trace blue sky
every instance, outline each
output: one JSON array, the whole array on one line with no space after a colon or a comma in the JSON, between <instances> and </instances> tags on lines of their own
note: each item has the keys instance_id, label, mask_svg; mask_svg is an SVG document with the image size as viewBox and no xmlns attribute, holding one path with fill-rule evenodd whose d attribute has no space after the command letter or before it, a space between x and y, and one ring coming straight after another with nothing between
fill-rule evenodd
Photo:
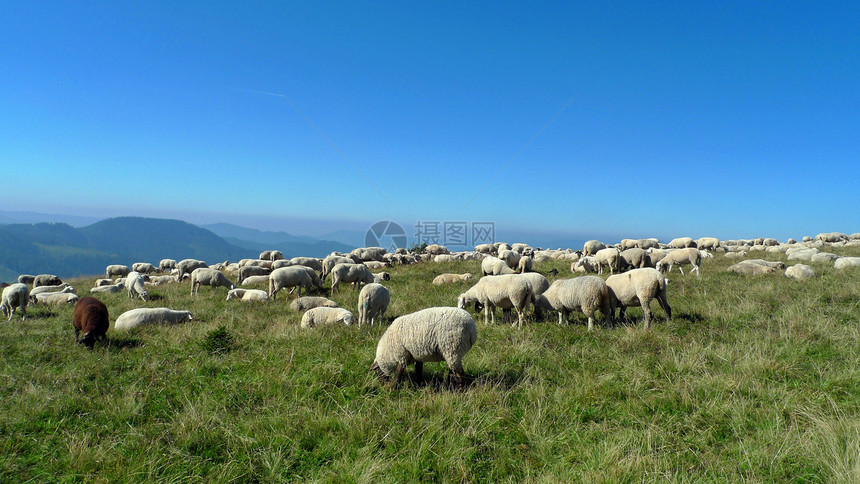
<instances>
[{"instance_id":1,"label":"blue sky","mask_svg":"<svg viewBox=\"0 0 860 484\"><path fill-rule=\"evenodd\" d=\"M413 224L419 220L494 221L499 231L618 236L799 237L825 231L860 232L860 135L860 7L851 2L550 2L366 2L205 2L4 2L0 47L0 209L103 216L132 215L181 218L195 223L228 222L264 229L314 235L339 228L356 230L383 218Z\"/></svg>"}]
</instances>

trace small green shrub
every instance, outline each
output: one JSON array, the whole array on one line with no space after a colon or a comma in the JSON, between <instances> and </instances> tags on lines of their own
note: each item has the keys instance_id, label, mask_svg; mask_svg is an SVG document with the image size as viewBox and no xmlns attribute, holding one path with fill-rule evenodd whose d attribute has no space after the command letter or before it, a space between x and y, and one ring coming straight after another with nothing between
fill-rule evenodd
<instances>
[{"instance_id":1,"label":"small green shrub","mask_svg":"<svg viewBox=\"0 0 860 484\"><path fill-rule=\"evenodd\" d=\"M203 350L214 355L225 354L234 349L235 345L235 337L225 326L221 326L208 332L201 343Z\"/></svg>"}]
</instances>

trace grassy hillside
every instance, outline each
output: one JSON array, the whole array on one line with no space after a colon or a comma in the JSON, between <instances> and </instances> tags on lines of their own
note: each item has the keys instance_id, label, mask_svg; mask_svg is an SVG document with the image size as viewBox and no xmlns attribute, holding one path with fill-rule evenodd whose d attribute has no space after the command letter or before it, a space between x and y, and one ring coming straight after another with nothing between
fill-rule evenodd
<instances>
[{"instance_id":1,"label":"grassy hillside","mask_svg":"<svg viewBox=\"0 0 860 484\"><path fill-rule=\"evenodd\" d=\"M532 321L520 331L503 324L488 327L478 320L478 341L463 363L473 380L463 392L443 389L444 364L425 364L426 383L408 382L398 391L381 384L368 371L383 327L327 327L303 331L283 292L275 303L257 305L225 300L226 289L204 289L193 299L188 284L152 288L153 302L129 301L124 294L102 296L113 320L125 310L146 305L192 310L196 321L175 327L149 327L123 334L109 331L108 340L91 351L73 343L72 307L31 309L29 319L0 325L3 358L0 362L0 481L215 482L232 481L469 482L695 481L700 482L858 482L860 478L860 310L860 273L812 263L820 277L801 283L777 274L749 278L724 271L732 263L720 256L703 263L701 279L672 273L668 296L675 318L667 322L655 302L652 330L642 330L640 321L587 333L582 314L569 326ZM468 284L436 287L429 283L440 272L480 271L477 261L391 268L391 318L429 306L452 305ZM357 293L347 289L333 296L343 306L355 310ZM556 267L569 278L569 262L539 265L541 271ZM75 281L82 296L94 280ZM856 249L834 249L844 255L860 255ZM641 310L631 309L628 316L641 319Z\"/></svg>"}]
</instances>

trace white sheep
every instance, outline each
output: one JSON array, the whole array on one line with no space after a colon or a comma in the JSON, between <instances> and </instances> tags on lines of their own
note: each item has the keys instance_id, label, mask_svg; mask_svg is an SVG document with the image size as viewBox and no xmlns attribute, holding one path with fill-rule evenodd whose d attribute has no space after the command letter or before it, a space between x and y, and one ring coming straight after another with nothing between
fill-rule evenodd
<instances>
[{"instance_id":1,"label":"white sheep","mask_svg":"<svg viewBox=\"0 0 860 484\"><path fill-rule=\"evenodd\" d=\"M533 272L533 264L534 262L532 258L528 256L522 256L519 261L517 267L517 272L521 273Z\"/></svg>"},{"instance_id":2,"label":"white sheep","mask_svg":"<svg viewBox=\"0 0 860 484\"><path fill-rule=\"evenodd\" d=\"M815 277L815 273L813 269L809 266L804 264L795 264L795 265L788 267L785 272L786 276L800 281Z\"/></svg>"},{"instance_id":3,"label":"white sheep","mask_svg":"<svg viewBox=\"0 0 860 484\"><path fill-rule=\"evenodd\" d=\"M696 247L696 242L690 237L680 237L671 240L668 244L669 247L679 249Z\"/></svg>"},{"instance_id":4,"label":"white sheep","mask_svg":"<svg viewBox=\"0 0 860 484\"><path fill-rule=\"evenodd\" d=\"M310 267L319 273L321 273L323 269L322 263L322 259L309 257L294 257L289 261L295 265L302 265L308 267Z\"/></svg>"},{"instance_id":5,"label":"white sheep","mask_svg":"<svg viewBox=\"0 0 860 484\"><path fill-rule=\"evenodd\" d=\"M34 295L30 294L30 301L34 304L43 304L51 306L58 306L62 304L74 304L79 298L76 294L63 292L49 292L47 293L41 293Z\"/></svg>"},{"instance_id":6,"label":"white sheep","mask_svg":"<svg viewBox=\"0 0 860 484\"><path fill-rule=\"evenodd\" d=\"M391 266L391 264L386 262L372 261L368 261L363 264L372 271L383 270L386 268Z\"/></svg>"},{"instance_id":7,"label":"white sheep","mask_svg":"<svg viewBox=\"0 0 860 484\"><path fill-rule=\"evenodd\" d=\"M175 310L161 307L162 308L139 308L130 310L123 313L116 320L114 327L115 331L124 331L147 324L176 324L194 319L190 311Z\"/></svg>"},{"instance_id":8,"label":"white sheep","mask_svg":"<svg viewBox=\"0 0 860 484\"><path fill-rule=\"evenodd\" d=\"M433 279L432 284L437 285L447 284L451 283L468 281L472 279L473 277L471 273L456 274L448 273L444 273L437 276Z\"/></svg>"},{"instance_id":9,"label":"white sheep","mask_svg":"<svg viewBox=\"0 0 860 484\"><path fill-rule=\"evenodd\" d=\"M492 275L496 275L515 274L515 271L508 266L506 262L496 257L490 256L486 256L482 261L481 265L483 276Z\"/></svg>"},{"instance_id":10,"label":"white sheep","mask_svg":"<svg viewBox=\"0 0 860 484\"><path fill-rule=\"evenodd\" d=\"M159 276L149 276L149 282L156 286L177 282L176 277L171 275L163 275Z\"/></svg>"},{"instance_id":11,"label":"white sheep","mask_svg":"<svg viewBox=\"0 0 860 484\"><path fill-rule=\"evenodd\" d=\"M377 283L371 283L362 288L358 300L358 311L359 315L358 324L360 328L363 323L373 325L377 320L381 323L390 302L390 291L382 285Z\"/></svg>"},{"instance_id":12,"label":"white sheep","mask_svg":"<svg viewBox=\"0 0 860 484\"><path fill-rule=\"evenodd\" d=\"M380 283L391 280L391 276L390 273L386 272L382 272L378 273L373 273L374 280L372 281L375 283Z\"/></svg>"},{"instance_id":13,"label":"white sheep","mask_svg":"<svg viewBox=\"0 0 860 484\"><path fill-rule=\"evenodd\" d=\"M128 266L116 264L106 266L106 278L110 279L114 277L114 276L123 277L127 276L131 271L131 270Z\"/></svg>"},{"instance_id":14,"label":"white sheep","mask_svg":"<svg viewBox=\"0 0 860 484\"><path fill-rule=\"evenodd\" d=\"M637 247L641 248L641 249L645 250L653 248L655 249L660 247L659 240L655 238L649 238L645 239L637 239Z\"/></svg>"},{"instance_id":15,"label":"white sheep","mask_svg":"<svg viewBox=\"0 0 860 484\"><path fill-rule=\"evenodd\" d=\"M592 273L598 272L598 263L594 256L584 256L571 264L571 272Z\"/></svg>"},{"instance_id":16,"label":"white sheep","mask_svg":"<svg viewBox=\"0 0 860 484\"><path fill-rule=\"evenodd\" d=\"M585 242L583 248L583 254L587 256L595 255L598 251L606 248L605 244L597 240L590 240Z\"/></svg>"},{"instance_id":17,"label":"white sheep","mask_svg":"<svg viewBox=\"0 0 860 484\"><path fill-rule=\"evenodd\" d=\"M300 297L291 302L290 307L293 311L299 312L318 307L339 307L336 302L324 297L308 296Z\"/></svg>"},{"instance_id":18,"label":"white sheep","mask_svg":"<svg viewBox=\"0 0 860 484\"><path fill-rule=\"evenodd\" d=\"M458 297L458 308L463 309L466 305L475 303L476 312L483 306L485 324L489 323L488 319L492 316L492 323L495 324L495 308L508 309L515 309L519 319L512 324L522 328L524 313L528 306L534 302L534 289L529 279L517 274L510 275L490 276L482 277L476 284Z\"/></svg>"},{"instance_id":19,"label":"white sheep","mask_svg":"<svg viewBox=\"0 0 860 484\"><path fill-rule=\"evenodd\" d=\"M235 285L221 272L215 269L209 268L198 268L191 272L191 295L193 296L198 294L200 285L204 285L211 286L213 290L219 286L228 288L230 290L235 289Z\"/></svg>"},{"instance_id":20,"label":"white sheep","mask_svg":"<svg viewBox=\"0 0 860 484\"><path fill-rule=\"evenodd\" d=\"M611 247L600 250L593 256L597 264L599 274L603 274L603 268L605 267L609 269L611 274L613 274L620 269L621 259L620 251L617 248Z\"/></svg>"},{"instance_id":21,"label":"white sheep","mask_svg":"<svg viewBox=\"0 0 860 484\"><path fill-rule=\"evenodd\" d=\"M508 267L512 269L516 269L522 256L518 253L512 250L501 250L498 254L498 259L502 260L506 263Z\"/></svg>"},{"instance_id":22,"label":"white sheep","mask_svg":"<svg viewBox=\"0 0 860 484\"><path fill-rule=\"evenodd\" d=\"M285 288L298 286L298 296L301 297L302 287L309 291L313 284L311 277L301 266L291 266L277 269L272 272L269 276L269 296L274 302L278 291Z\"/></svg>"},{"instance_id":23,"label":"white sheep","mask_svg":"<svg viewBox=\"0 0 860 484\"><path fill-rule=\"evenodd\" d=\"M116 293L121 291L125 289L125 285L121 283L119 284L97 286L90 289L90 293Z\"/></svg>"},{"instance_id":24,"label":"white sheep","mask_svg":"<svg viewBox=\"0 0 860 484\"><path fill-rule=\"evenodd\" d=\"M270 301L267 292L259 289L246 289L236 288L228 291L226 300L239 299L243 301Z\"/></svg>"},{"instance_id":25,"label":"white sheep","mask_svg":"<svg viewBox=\"0 0 860 484\"><path fill-rule=\"evenodd\" d=\"M647 266L648 260L646 251L637 247L629 248L620 252L620 256L625 264L633 268L642 268Z\"/></svg>"},{"instance_id":26,"label":"white sheep","mask_svg":"<svg viewBox=\"0 0 860 484\"><path fill-rule=\"evenodd\" d=\"M236 275L238 281L243 281L247 278L253 276L266 276L268 279L268 275L272 272L272 269L267 268L260 266L251 265L247 265L239 268Z\"/></svg>"},{"instance_id":27,"label":"white sheep","mask_svg":"<svg viewBox=\"0 0 860 484\"><path fill-rule=\"evenodd\" d=\"M43 293L57 293L61 292L66 293L72 293L76 292L74 287L66 283L59 286L42 286L33 288L30 292L30 296L32 296Z\"/></svg>"},{"instance_id":28,"label":"white sheep","mask_svg":"<svg viewBox=\"0 0 860 484\"><path fill-rule=\"evenodd\" d=\"M155 266L150 263L139 262L132 264L132 271L138 272L142 274L147 274L156 272L159 270Z\"/></svg>"},{"instance_id":29,"label":"white sheep","mask_svg":"<svg viewBox=\"0 0 860 484\"><path fill-rule=\"evenodd\" d=\"M250 286L262 284L266 284L267 285L270 278L270 274L269 276L252 276L248 277L241 281L240 286Z\"/></svg>"},{"instance_id":30,"label":"white sheep","mask_svg":"<svg viewBox=\"0 0 860 484\"><path fill-rule=\"evenodd\" d=\"M671 319L671 310L667 297L667 286L668 282L661 272L653 268L638 268L622 274L613 275L607 278L605 282L614 298L614 307L620 307L619 318L623 320L626 307L640 305L644 313L644 328L649 329L651 317L650 303L652 299L656 298L668 319Z\"/></svg>"},{"instance_id":31,"label":"white sheep","mask_svg":"<svg viewBox=\"0 0 860 484\"><path fill-rule=\"evenodd\" d=\"M423 363L445 361L454 380L462 387L465 376L462 364L463 357L470 350L477 340L477 328L471 315L463 309L446 307L438 307L425 309L396 318L381 337L377 346L375 359L370 369L385 377L395 373L395 388L399 386L405 368L411 363L415 363L415 373L418 380L423 379Z\"/></svg>"},{"instance_id":32,"label":"white sheep","mask_svg":"<svg viewBox=\"0 0 860 484\"><path fill-rule=\"evenodd\" d=\"M59 285L63 284L62 280L58 276L50 274L40 274L35 277L33 283L33 287L48 286Z\"/></svg>"},{"instance_id":33,"label":"white sheep","mask_svg":"<svg viewBox=\"0 0 860 484\"><path fill-rule=\"evenodd\" d=\"M715 237L702 237L696 240L696 247L700 250L704 250L715 251L721 247L721 243L719 239Z\"/></svg>"},{"instance_id":34,"label":"white sheep","mask_svg":"<svg viewBox=\"0 0 860 484\"><path fill-rule=\"evenodd\" d=\"M133 299L138 295L143 301L148 301L149 297L149 294L144 285L144 279L142 275L136 272L132 271L125 278L124 285L128 293L128 298Z\"/></svg>"},{"instance_id":35,"label":"white sheep","mask_svg":"<svg viewBox=\"0 0 860 484\"><path fill-rule=\"evenodd\" d=\"M632 248L637 248L638 246L638 241L635 239L622 239L619 244L619 248L622 252Z\"/></svg>"},{"instance_id":36,"label":"white sheep","mask_svg":"<svg viewBox=\"0 0 860 484\"><path fill-rule=\"evenodd\" d=\"M190 274L194 270L198 268L207 268L208 266L204 261L193 259L184 259L176 264L177 274L177 281L181 282L184 278L185 274Z\"/></svg>"},{"instance_id":37,"label":"white sheep","mask_svg":"<svg viewBox=\"0 0 860 484\"><path fill-rule=\"evenodd\" d=\"M172 259L162 259L159 263L159 268L160 272L168 272L172 269L175 269L177 264L176 260Z\"/></svg>"},{"instance_id":38,"label":"white sheep","mask_svg":"<svg viewBox=\"0 0 860 484\"><path fill-rule=\"evenodd\" d=\"M3 289L0 304L0 309L6 318L11 321L15 310L19 309L23 320L26 319L26 308L29 302L29 289L27 285L23 283L13 283Z\"/></svg>"},{"instance_id":39,"label":"white sheep","mask_svg":"<svg viewBox=\"0 0 860 484\"><path fill-rule=\"evenodd\" d=\"M327 307L317 307L308 310L302 315L301 324L301 328L312 328L318 326L340 322L348 326L354 322L354 314L345 309L336 307L335 308Z\"/></svg>"},{"instance_id":40,"label":"white sheep","mask_svg":"<svg viewBox=\"0 0 860 484\"><path fill-rule=\"evenodd\" d=\"M568 321L570 311L580 311L588 317L588 331L593 331L595 311L599 310L604 314L609 325L613 324L613 314L612 299L607 285L600 277L590 275L568 279L560 279L553 282L550 286L541 296L537 297L535 305L547 310L551 309L558 312L558 324Z\"/></svg>"},{"instance_id":41,"label":"white sheep","mask_svg":"<svg viewBox=\"0 0 860 484\"><path fill-rule=\"evenodd\" d=\"M323 260L322 265L323 268L320 277L324 282L328 275L331 271L337 264L344 263L355 263L355 261L348 257L333 255L329 255Z\"/></svg>"},{"instance_id":42,"label":"white sheep","mask_svg":"<svg viewBox=\"0 0 860 484\"><path fill-rule=\"evenodd\" d=\"M114 280L105 278L99 278L101 279L96 279L94 286L96 287L108 285L112 285Z\"/></svg>"},{"instance_id":43,"label":"white sheep","mask_svg":"<svg viewBox=\"0 0 860 484\"><path fill-rule=\"evenodd\" d=\"M355 289L361 284L369 284L375 282L374 276L367 267L362 264L351 264L341 263L333 267L331 271L332 277L332 284L331 289L333 294L340 283L352 283Z\"/></svg>"},{"instance_id":44,"label":"white sheep","mask_svg":"<svg viewBox=\"0 0 860 484\"><path fill-rule=\"evenodd\" d=\"M691 274L694 270L699 278L700 276L700 267L702 257L700 251L694 247L689 248L678 249L669 253L656 264L656 269L665 274L670 273L673 266L677 264L680 272L683 275L682 265L688 264L692 264Z\"/></svg>"}]
</instances>

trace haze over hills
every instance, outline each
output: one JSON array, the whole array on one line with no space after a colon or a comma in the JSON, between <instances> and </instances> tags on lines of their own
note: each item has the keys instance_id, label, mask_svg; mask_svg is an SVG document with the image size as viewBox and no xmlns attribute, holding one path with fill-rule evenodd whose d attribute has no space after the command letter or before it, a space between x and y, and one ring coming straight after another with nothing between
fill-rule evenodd
<instances>
[{"instance_id":1,"label":"haze over hills","mask_svg":"<svg viewBox=\"0 0 860 484\"><path fill-rule=\"evenodd\" d=\"M324 257L334 251L348 252L358 246L332 240L321 240L307 236L298 236L283 232L262 231L225 223L201 225L201 227L211 231L233 245L253 250L258 253L264 250L274 249L281 250L286 257L304 256L311 257Z\"/></svg>"}]
</instances>

